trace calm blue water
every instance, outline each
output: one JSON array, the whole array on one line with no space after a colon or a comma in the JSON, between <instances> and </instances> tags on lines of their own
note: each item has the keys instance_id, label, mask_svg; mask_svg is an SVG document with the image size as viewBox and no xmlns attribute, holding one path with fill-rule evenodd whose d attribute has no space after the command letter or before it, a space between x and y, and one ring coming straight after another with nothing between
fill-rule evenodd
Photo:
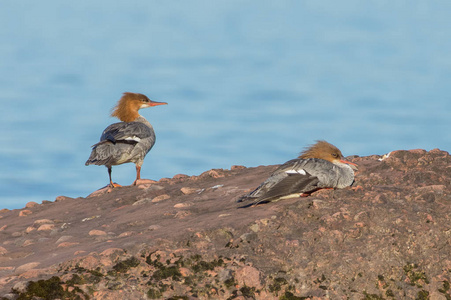
<instances>
[{"instance_id":1,"label":"calm blue water","mask_svg":"<svg viewBox=\"0 0 451 300\"><path fill-rule=\"evenodd\" d=\"M124 91L144 93L154 100L165 101L170 105L146 109L141 112L154 126L158 141L144 162L142 173L144 178L159 179L180 173L195 175L212 168L228 168L235 164L254 166L281 163L296 156L302 148L317 139L324 139L338 146L345 155L383 154L392 150L418 148L451 150L451 1L341 1L339 6L336 1L123 1L27 1L3 1L0 5L0 124L2 131L0 142L0 208L21 208L29 201L53 200L58 195L85 196L108 182L106 167L84 166L92 144L97 142L103 129L115 120L109 117L110 110ZM122 184L132 184L135 174L134 164L113 167L113 179Z\"/></svg>"}]
</instances>

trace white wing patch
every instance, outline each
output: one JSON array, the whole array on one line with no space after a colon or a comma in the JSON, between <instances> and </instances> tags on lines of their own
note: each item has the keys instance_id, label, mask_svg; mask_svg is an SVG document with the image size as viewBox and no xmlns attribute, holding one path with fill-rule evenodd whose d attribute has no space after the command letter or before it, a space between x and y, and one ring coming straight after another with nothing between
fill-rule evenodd
<instances>
[{"instance_id":1,"label":"white wing patch","mask_svg":"<svg viewBox=\"0 0 451 300\"><path fill-rule=\"evenodd\" d=\"M293 169L285 171L286 174L295 174L306 175L306 173L304 169L294 170L296 169Z\"/></svg>"},{"instance_id":2,"label":"white wing patch","mask_svg":"<svg viewBox=\"0 0 451 300\"><path fill-rule=\"evenodd\" d=\"M135 136L131 137L124 138L126 139L124 140L133 141L140 142L141 140L139 137Z\"/></svg>"}]
</instances>

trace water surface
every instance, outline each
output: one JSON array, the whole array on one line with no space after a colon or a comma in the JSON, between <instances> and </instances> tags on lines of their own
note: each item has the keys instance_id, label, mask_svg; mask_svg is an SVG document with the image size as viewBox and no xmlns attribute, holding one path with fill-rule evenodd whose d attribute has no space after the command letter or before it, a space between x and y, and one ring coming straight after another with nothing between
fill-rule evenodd
<instances>
[{"instance_id":1,"label":"water surface","mask_svg":"<svg viewBox=\"0 0 451 300\"><path fill-rule=\"evenodd\" d=\"M171 1L91 2L31 1L3 1L0 13L0 103L0 125L3 129L0 151L0 208L21 208L29 201L53 200L58 194L74 197L85 196L108 182L106 167L84 166L92 144L97 142L103 129L115 120L109 117L110 110L124 91L140 92L157 101L166 101L170 105L146 109L141 112L154 126L158 141L144 162L142 177L156 179L181 173L195 175L212 168L228 168L232 165L254 166L281 163L296 156L302 148L318 139L324 139L338 146L345 155L383 154L396 149L451 149L450 117L451 105L451 2L392 1L321 1ZM134 165L113 166L113 179L120 184L132 184L135 174Z\"/></svg>"}]
</instances>

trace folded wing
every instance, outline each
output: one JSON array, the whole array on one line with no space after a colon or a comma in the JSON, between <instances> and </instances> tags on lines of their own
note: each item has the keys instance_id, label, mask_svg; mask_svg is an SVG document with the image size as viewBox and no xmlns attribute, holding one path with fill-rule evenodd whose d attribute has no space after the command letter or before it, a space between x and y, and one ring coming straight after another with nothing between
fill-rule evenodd
<instances>
[{"instance_id":1,"label":"folded wing","mask_svg":"<svg viewBox=\"0 0 451 300\"><path fill-rule=\"evenodd\" d=\"M256 189L238 200L238 202L242 202L251 200L252 203L245 206L250 206L275 200L279 198L295 194L307 193L315 190L319 188L320 182L319 178L315 176L314 159L293 159L280 166L271 176Z\"/></svg>"}]
</instances>

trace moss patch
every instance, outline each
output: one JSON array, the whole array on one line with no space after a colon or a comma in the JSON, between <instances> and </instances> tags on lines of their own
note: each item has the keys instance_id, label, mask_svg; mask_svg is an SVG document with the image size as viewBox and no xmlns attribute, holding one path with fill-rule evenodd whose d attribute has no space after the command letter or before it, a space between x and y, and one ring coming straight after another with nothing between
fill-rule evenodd
<instances>
[{"instance_id":1,"label":"moss patch","mask_svg":"<svg viewBox=\"0 0 451 300\"><path fill-rule=\"evenodd\" d=\"M281 300L303 300L312 298L310 296L306 297L302 297L296 296L292 293L287 291L280 297L278 298Z\"/></svg>"},{"instance_id":2,"label":"moss patch","mask_svg":"<svg viewBox=\"0 0 451 300\"><path fill-rule=\"evenodd\" d=\"M420 288L425 284L429 284L429 281L424 271L419 270L417 264L409 263L403 267L406 276L409 280L411 285L416 286Z\"/></svg>"},{"instance_id":3,"label":"moss patch","mask_svg":"<svg viewBox=\"0 0 451 300\"><path fill-rule=\"evenodd\" d=\"M113 266L113 270L114 270L119 273L124 273L128 271L130 269L138 266L140 262L136 257L133 256L129 258L116 264L117 265Z\"/></svg>"},{"instance_id":4,"label":"moss patch","mask_svg":"<svg viewBox=\"0 0 451 300\"><path fill-rule=\"evenodd\" d=\"M77 287L73 288L70 292L62 286L63 283L59 277L54 276L49 279L36 281L31 281L28 283L26 291L22 293L13 290L14 293L18 294L17 300L21 300L32 299L35 297L51 300L56 299L63 299L74 300L89 299L89 296L85 294L82 290ZM79 281L82 279L79 277L74 280Z\"/></svg>"}]
</instances>

